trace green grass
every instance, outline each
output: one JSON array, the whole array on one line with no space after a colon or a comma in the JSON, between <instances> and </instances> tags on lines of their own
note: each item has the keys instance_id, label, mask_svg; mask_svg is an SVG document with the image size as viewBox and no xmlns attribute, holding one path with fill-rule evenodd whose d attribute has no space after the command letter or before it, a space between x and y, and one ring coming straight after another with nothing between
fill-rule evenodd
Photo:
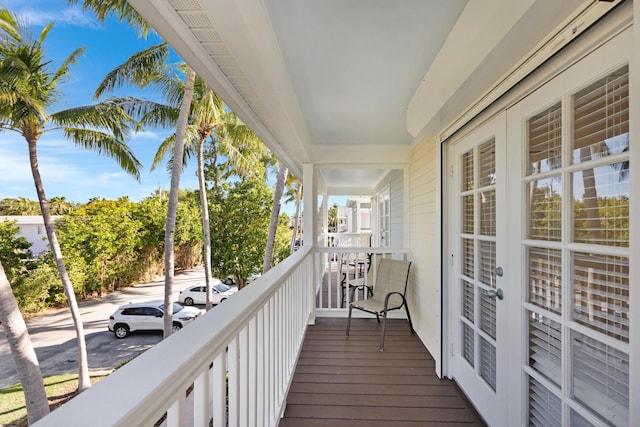
<instances>
[{"instance_id":1,"label":"green grass","mask_svg":"<svg viewBox=\"0 0 640 427\"><path fill-rule=\"evenodd\" d=\"M0 390L0 426L27 426L27 414L22 386L18 383L6 388ZM48 397L49 405L52 410L56 407L67 401L76 395L78 385L77 374L60 375L44 377L45 390ZM92 385L105 377L103 376L90 377Z\"/></svg>"}]
</instances>

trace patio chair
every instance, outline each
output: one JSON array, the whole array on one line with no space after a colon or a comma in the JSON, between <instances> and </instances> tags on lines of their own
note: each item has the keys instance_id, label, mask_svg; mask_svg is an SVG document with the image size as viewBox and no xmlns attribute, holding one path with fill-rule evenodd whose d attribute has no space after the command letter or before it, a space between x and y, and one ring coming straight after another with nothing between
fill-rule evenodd
<instances>
[{"instance_id":1,"label":"patio chair","mask_svg":"<svg viewBox=\"0 0 640 427\"><path fill-rule=\"evenodd\" d=\"M372 265L373 253L368 253L366 259L350 261L343 259L340 266L341 282L340 281L341 291L341 300L340 307L343 308L345 304L347 291L350 293L350 301L354 301L354 295L357 290L363 290L363 298L366 290L366 297L371 297L373 294L373 272ZM363 269L366 263L366 275L363 274ZM349 271L353 267L353 274ZM342 270L346 267L346 271Z\"/></svg>"},{"instance_id":2,"label":"patio chair","mask_svg":"<svg viewBox=\"0 0 640 427\"><path fill-rule=\"evenodd\" d=\"M384 344L387 313L392 310L400 309L404 306L406 311L411 333L415 333L409 312L406 296L411 262L383 258L380 262L377 272L374 289L372 297L366 300L350 302L346 335L349 336L352 313L354 308L370 313L375 314L379 324L381 314L383 317L382 328L380 342L380 351L384 351Z\"/></svg>"}]
</instances>

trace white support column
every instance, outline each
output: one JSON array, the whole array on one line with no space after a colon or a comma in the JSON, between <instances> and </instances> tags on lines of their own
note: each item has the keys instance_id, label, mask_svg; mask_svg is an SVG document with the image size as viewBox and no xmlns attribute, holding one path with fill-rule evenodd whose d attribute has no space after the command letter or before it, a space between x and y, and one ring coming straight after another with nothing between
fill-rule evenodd
<instances>
[{"instance_id":1,"label":"white support column","mask_svg":"<svg viewBox=\"0 0 640 427\"><path fill-rule=\"evenodd\" d=\"M323 194L322 204L321 204L322 226L322 231L323 233L327 233L329 232L328 225L329 227L328 218L328 196L327 194Z\"/></svg>"},{"instance_id":2,"label":"white support column","mask_svg":"<svg viewBox=\"0 0 640 427\"><path fill-rule=\"evenodd\" d=\"M318 232L318 205L317 207L318 184L314 164L306 162L303 166L303 205L304 209L303 222L303 239L305 248L317 246ZM311 270L311 276L305 285L311 287L312 291L308 293L310 300L311 307L315 307L315 294L317 273L318 263L317 255L314 255L314 261ZM315 324L315 309L313 309L307 323L311 325Z\"/></svg>"},{"instance_id":3,"label":"white support column","mask_svg":"<svg viewBox=\"0 0 640 427\"><path fill-rule=\"evenodd\" d=\"M317 204L317 183L314 164L308 163L303 164L303 189L304 187L303 202L304 211L303 220L303 234L304 246L315 246L318 237L317 228L317 217L318 213Z\"/></svg>"}]
</instances>

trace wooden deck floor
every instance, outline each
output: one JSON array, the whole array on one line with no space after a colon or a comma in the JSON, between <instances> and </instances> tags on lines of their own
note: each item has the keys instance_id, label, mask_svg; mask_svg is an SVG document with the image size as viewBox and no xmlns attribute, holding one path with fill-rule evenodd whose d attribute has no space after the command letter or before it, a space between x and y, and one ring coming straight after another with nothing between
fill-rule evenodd
<instances>
[{"instance_id":1,"label":"wooden deck floor","mask_svg":"<svg viewBox=\"0 0 640 427\"><path fill-rule=\"evenodd\" d=\"M380 328L375 319L353 319L350 337L345 337L346 319L318 318L316 324L308 329L289 394L284 417L279 424L283 427L300 426L308 427L329 426L333 427L388 426L480 426L485 425L453 381L438 379L434 371L434 360L416 336L411 334L406 320L388 320L384 353L378 350Z\"/></svg>"}]
</instances>

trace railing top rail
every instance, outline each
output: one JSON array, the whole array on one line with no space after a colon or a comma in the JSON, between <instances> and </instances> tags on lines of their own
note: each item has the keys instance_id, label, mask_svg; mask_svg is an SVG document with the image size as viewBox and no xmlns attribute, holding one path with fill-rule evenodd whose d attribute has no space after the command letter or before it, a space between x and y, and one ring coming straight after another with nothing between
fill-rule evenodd
<instances>
[{"instance_id":1,"label":"railing top rail","mask_svg":"<svg viewBox=\"0 0 640 427\"><path fill-rule=\"evenodd\" d=\"M344 236L348 237L353 236L367 235L371 235L372 234L369 230L369 232L335 232L323 233L322 236Z\"/></svg>"},{"instance_id":2,"label":"railing top rail","mask_svg":"<svg viewBox=\"0 0 640 427\"><path fill-rule=\"evenodd\" d=\"M334 253L338 252L349 253L360 253L364 252L368 253L387 254L398 254L400 253L405 254L409 252L409 248L399 248L377 247L371 247L368 246L364 247L319 247L315 248L315 252L328 253Z\"/></svg>"}]
</instances>

